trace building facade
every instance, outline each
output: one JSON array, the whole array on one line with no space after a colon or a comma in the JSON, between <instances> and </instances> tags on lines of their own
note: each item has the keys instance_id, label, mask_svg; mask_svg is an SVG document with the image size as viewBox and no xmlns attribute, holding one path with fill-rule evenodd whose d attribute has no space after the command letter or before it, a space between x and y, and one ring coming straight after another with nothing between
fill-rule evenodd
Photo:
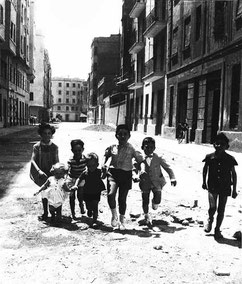
<instances>
[{"instance_id":1,"label":"building facade","mask_svg":"<svg viewBox=\"0 0 242 284\"><path fill-rule=\"evenodd\" d=\"M109 121L113 121L112 113L113 113L110 109L112 106L112 100L110 104L110 99L112 96L112 91L115 87L115 79L120 70L120 34L116 34L109 37L100 37L94 38L91 47L91 71L89 75L89 105L88 118L89 122L98 123L108 123Z\"/></svg>"},{"instance_id":2,"label":"building facade","mask_svg":"<svg viewBox=\"0 0 242 284\"><path fill-rule=\"evenodd\" d=\"M29 113L29 101L30 81L33 80L33 69L30 63L30 58L33 51L31 47L31 39L30 18L32 17L31 12L31 2L28 0L13 0L5 1L1 0L0 3L0 127L7 127L17 125L23 125L28 123Z\"/></svg>"},{"instance_id":3,"label":"building facade","mask_svg":"<svg viewBox=\"0 0 242 284\"><path fill-rule=\"evenodd\" d=\"M35 79L31 83L30 87L29 110L30 115L35 116L38 122L49 122L51 117L50 110L52 106L51 80L51 66L47 50L44 45L44 38L43 34L39 31L34 30L34 55L33 64L35 72Z\"/></svg>"},{"instance_id":4,"label":"building facade","mask_svg":"<svg viewBox=\"0 0 242 284\"><path fill-rule=\"evenodd\" d=\"M174 1L169 1L168 12L168 29L169 33L168 40L169 51L168 55L167 86L167 95L165 128L164 135L173 137L177 123L187 121L190 128L190 141L194 141L197 143L212 143L217 132L222 131L226 133L231 141L231 147L242 143L242 91L241 76L242 30L242 1L237 0L231 1L182 1L176 0Z\"/></svg>"},{"instance_id":5,"label":"building facade","mask_svg":"<svg viewBox=\"0 0 242 284\"><path fill-rule=\"evenodd\" d=\"M52 77L52 86L53 104L51 117L55 119L59 119L59 120L68 122L69 121L76 122L83 121L87 113L87 98L88 86L87 81L81 80L83 79L74 78Z\"/></svg>"}]
</instances>

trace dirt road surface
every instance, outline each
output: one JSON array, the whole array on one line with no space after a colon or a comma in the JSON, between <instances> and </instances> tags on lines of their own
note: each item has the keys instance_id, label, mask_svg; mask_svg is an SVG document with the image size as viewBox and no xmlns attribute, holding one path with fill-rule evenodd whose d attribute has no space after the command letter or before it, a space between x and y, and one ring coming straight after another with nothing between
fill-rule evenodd
<instances>
[{"instance_id":1,"label":"dirt road surface","mask_svg":"<svg viewBox=\"0 0 242 284\"><path fill-rule=\"evenodd\" d=\"M77 211L78 220L74 222L69 218L70 214L68 200L64 203L63 212L64 218L61 226L53 226L46 222L39 222L38 217L42 212L40 199L32 194L38 189L29 178L29 163L33 144L39 139L36 133L36 127L0 138L0 244L0 283L92 283L96 284L131 283L147 284L152 283L171 284L192 283L196 284L213 283L231 283L242 284L241 269L242 265L241 244L232 235L241 228L241 193L236 200L229 198L224 221L222 228L224 239L218 242L214 240L213 231L206 235L203 230L203 223L207 217L207 194L201 187L202 158L214 149L210 146L201 146L189 144L177 144L177 142L156 137L157 152L163 153L167 161L171 163L177 177L178 184L174 189L168 182L163 191L162 202L157 211L151 210L154 225L150 228L138 224L143 217L141 207L141 195L137 184L134 185L128 196L128 206L126 215L127 231L113 230L110 224L111 216L107 204L105 191L101 197L99 217L100 225L95 229L89 227L90 219ZM81 138L85 143L85 153L95 151L101 158L106 147L116 142L113 131L108 127L98 127L77 123L62 123L57 125L57 130L53 141L59 145L60 159L64 163L71 156L70 139ZM138 150L145 135L139 133L132 133L130 141ZM237 168L239 188L241 192L241 180L242 154L235 153L239 164ZM193 208L194 200L198 200L198 206Z\"/></svg>"}]
</instances>

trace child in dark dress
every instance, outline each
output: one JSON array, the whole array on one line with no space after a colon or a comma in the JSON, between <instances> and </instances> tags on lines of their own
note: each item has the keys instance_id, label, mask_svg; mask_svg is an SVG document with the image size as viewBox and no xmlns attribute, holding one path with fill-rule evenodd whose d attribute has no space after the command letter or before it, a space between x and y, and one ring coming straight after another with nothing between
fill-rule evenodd
<instances>
[{"instance_id":1,"label":"child in dark dress","mask_svg":"<svg viewBox=\"0 0 242 284\"><path fill-rule=\"evenodd\" d=\"M204 229L207 233L211 231L214 217L216 210L217 212L217 217L214 238L219 239L223 238L220 229L224 216L225 209L227 200L227 197L231 195L231 184L232 186L232 198L236 198L237 194L236 188L237 184L237 175L234 166L238 164L234 157L228 154L225 150L229 148L229 140L225 134L219 133L216 137L214 144L215 152L207 155L203 161L205 164L203 168L203 181L202 188L208 190L209 208L208 213L209 217ZM218 207L216 206L218 201Z\"/></svg>"},{"instance_id":2,"label":"child in dark dress","mask_svg":"<svg viewBox=\"0 0 242 284\"><path fill-rule=\"evenodd\" d=\"M99 164L98 162L98 158L97 154L93 153L89 153L86 157L87 161L87 170L82 173L76 181L75 186L77 187L78 185L83 188L83 198L85 202L87 210L87 213L88 217L92 217L93 218L92 222L92 226L96 226L97 224L98 212L98 205L100 200L101 194L102 191L105 190L105 186L101 178L101 170L97 168Z\"/></svg>"},{"instance_id":3,"label":"child in dark dress","mask_svg":"<svg viewBox=\"0 0 242 284\"><path fill-rule=\"evenodd\" d=\"M30 176L38 186L42 186L51 175L50 171L53 165L59 162L58 150L58 146L51 141L52 137L55 132L55 128L49 124L45 123L41 123L38 128L38 133L41 137L40 141L34 144L31 162L31 167ZM43 211L43 215L38 219L46 221L47 220L48 214L48 202L45 191L42 191L41 195L42 197ZM35 177L33 175L34 172L36 172Z\"/></svg>"}]
</instances>

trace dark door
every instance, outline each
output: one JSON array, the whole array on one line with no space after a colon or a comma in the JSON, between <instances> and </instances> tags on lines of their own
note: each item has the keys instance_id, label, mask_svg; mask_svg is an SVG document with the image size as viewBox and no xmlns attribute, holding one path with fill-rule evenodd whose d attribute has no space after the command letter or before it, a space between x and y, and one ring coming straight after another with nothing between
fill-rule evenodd
<instances>
[{"instance_id":1,"label":"dark door","mask_svg":"<svg viewBox=\"0 0 242 284\"><path fill-rule=\"evenodd\" d=\"M209 143L213 143L213 142L218 130L219 112L220 93L220 89L215 89L213 90L209 90L207 93L207 106L205 116L205 123L205 141L203 142Z\"/></svg>"},{"instance_id":2,"label":"dark door","mask_svg":"<svg viewBox=\"0 0 242 284\"><path fill-rule=\"evenodd\" d=\"M155 134L157 135L161 134L161 128L163 120L163 103L164 89L158 91L157 103L156 126Z\"/></svg>"},{"instance_id":3,"label":"dark door","mask_svg":"<svg viewBox=\"0 0 242 284\"><path fill-rule=\"evenodd\" d=\"M148 116L148 106L149 100L148 101L149 97L149 96L150 95L146 94L145 101L145 107L144 122L144 132L147 132Z\"/></svg>"}]
</instances>

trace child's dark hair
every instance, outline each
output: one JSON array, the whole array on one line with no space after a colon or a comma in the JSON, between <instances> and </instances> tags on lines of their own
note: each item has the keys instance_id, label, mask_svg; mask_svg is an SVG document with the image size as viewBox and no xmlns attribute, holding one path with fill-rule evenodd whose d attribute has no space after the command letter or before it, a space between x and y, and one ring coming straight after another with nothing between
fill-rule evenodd
<instances>
[{"instance_id":1,"label":"child's dark hair","mask_svg":"<svg viewBox=\"0 0 242 284\"><path fill-rule=\"evenodd\" d=\"M155 140L151 137L147 137L143 139L141 149L143 149L145 145L152 143L155 147Z\"/></svg>"},{"instance_id":2,"label":"child's dark hair","mask_svg":"<svg viewBox=\"0 0 242 284\"><path fill-rule=\"evenodd\" d=\"M52 136L55 132L55 130L54 126L49 125L51 124L46 123L42 123L40 124L39 125L38 130L38 134L41 136L45 129L49 129L52 133Z\"/></svg>"},{"instance_id":3,"label":"child's dark hair","mask_svg":"<svg viewBox=\"0 0 242 284\"><path fill-rule=\"evenodd\" d=\"M126 124L121 124L117 126L116 129L116 136L117 134L119 131L119 130L123 129L127 130L130 135L130 129L128 125Z\"/></svg>"},{"instance_id":4,"label":"child's dark hair","mask_svg":"<svg viewBox=\"0 0 242 284\"><path fill-rule=\"evenodd\" d=\"M230 148L229 147L229 141L228 137L223 133L221 132L216 135L214 143L218 142L219 141L223 141L226 145L226 149Z\"/></svg>"},{"instance_id":5,"label":"child's dark hair","mask_svg":"<svg viewBox=\"0 0 242 284\"><path fill-rule=\"evenodd\" d=\"M86 155L87 162L89 160L94 160L98 163L99 158L97 154L93 152L89 153Z\"/></svg>"},{"instance_id":6,"label":"child's dark hair","mask_svg":"<svg viewBox=\"0 0 242 284\"><path fill-rule=\"evenodd\" d=\"M80 139L74 139L76 140L72 140L71 143L71 149L75 148L74 147L74 146L79 145L82 147L84 147L84 142Z\"/></svg>"}]
</instances>

